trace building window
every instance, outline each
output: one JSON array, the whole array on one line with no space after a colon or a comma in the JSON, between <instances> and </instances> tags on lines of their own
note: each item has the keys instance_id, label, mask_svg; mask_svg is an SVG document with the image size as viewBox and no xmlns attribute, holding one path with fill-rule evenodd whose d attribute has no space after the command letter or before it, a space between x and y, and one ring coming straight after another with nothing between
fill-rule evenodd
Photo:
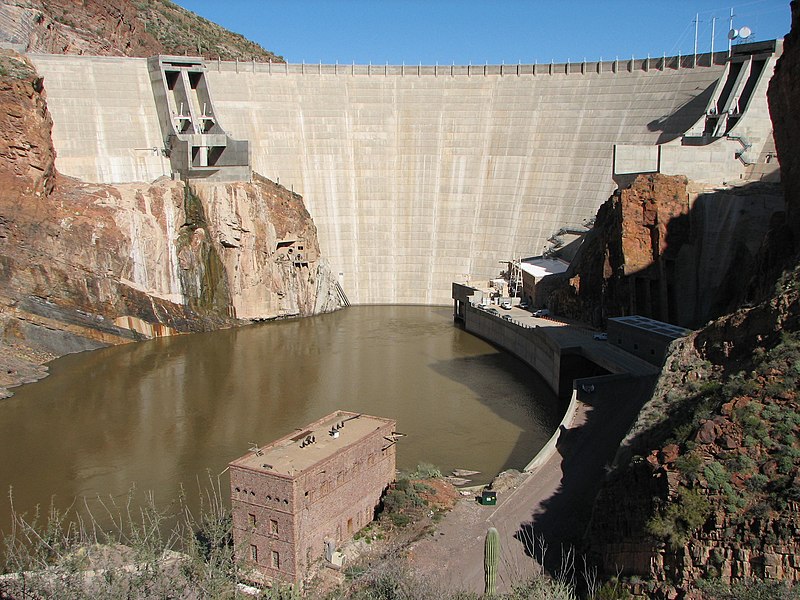
<instances>
[{"instance_id":1,"label":"building window","mask_svg":"<svg viewBox=\"0 0 800 600\"><path fill-rule=\"evenodd\" d=\"M347 532L348 536L352 535L353 533L353 520L354 519L350 518L347 521Z\"/></svg>"},{"instance_id":2,"label":"building window","mask_svg":"<svg viewBox=\"0 0 800 600\"><path fill-rule=\"evenodd\" d=\"M253 562L257 562L258 558L258 549L256 545L251 545L250 548L250 557Z\"/></svg>"},{"instance_id":3,"label":"building window","mask_svg":"<svg viewBox=\"0 0 800 600\"><path fill-rule=\"evenodd\" d=\"M274 535L278 535L278 521L273 519L270 519L270 533Z\"/></svg>"},{"instance_id":4,"label":"building window","mask_svg":"<svg viewBox=\"0 0 800 600\"><path fill-rule=\"evenodd\" d=\"M273 550L271 553L271 566L276 569L280 569L280 557L278 551Z\"/></svg>"},{"instance_id":5,"label":"building window","mask_svg":"<svg viewBox=\"0 0 800 600\"><path fill-rule=\"evenodd\" d=\"M251 527L255 527L256 525L256 515L251 513L249 515L249 519Z\"/></svg>"}]
</instances>

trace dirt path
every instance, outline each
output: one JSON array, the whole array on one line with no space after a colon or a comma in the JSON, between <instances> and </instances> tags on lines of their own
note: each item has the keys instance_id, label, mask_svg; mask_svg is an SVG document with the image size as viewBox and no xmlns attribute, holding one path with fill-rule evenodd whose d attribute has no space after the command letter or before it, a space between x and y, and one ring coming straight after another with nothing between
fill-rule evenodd
<instances>
[{"instance_id":1,"label":"dirt path","mask_svg":"<svg viewBox=\"0 0 800 600\"><path fill-rule=\"evenodd\" d=\"M495 526L501 535L501 551L498 569L498 591L508 590L511 586L542 571L536 558L541 559L540 547L532 540L541 536L548 548L545 561L550 570L551 562L560 563L562 544L570 544L580 540L591 513L591 506L604 474L604 468L612 460L620 441L629 428L652 386L652 379L615 380L599 386L590 399L591 404L581 403L571 424L561 435L556 451L551 459L534 472L527 475L515 489L499 494L497 507L482 507L470 497L460 501L441 523L435 533L412 546L408 558L419 576L433 579L450 589L483 593L483 542L488 527Z\"/></svg>"}]
</instances>

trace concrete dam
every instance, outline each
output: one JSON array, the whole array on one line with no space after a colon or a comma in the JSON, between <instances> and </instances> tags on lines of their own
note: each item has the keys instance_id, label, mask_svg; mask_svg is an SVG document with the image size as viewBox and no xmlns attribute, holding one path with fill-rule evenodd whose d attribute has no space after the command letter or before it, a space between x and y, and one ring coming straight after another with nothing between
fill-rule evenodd
<instances>
[{"instance_id":1,"label":"concrete dam","mask_svg":"<svg viewBox=\"0 0 800 600\"><path fill-rule=\"evenodd\" d=\"M556 230L583 225L616 188L612 175L645 171L684 173L713 184L747 177L771 147L771 127L766 106L766 87L774 65L774 51L748 53L736 70L726 54L573 64L448 66L303 65L205 61L202 66L218 124L233 138L248 141L251 169L302 195L317 227L321 247L351 304L450 304L451 281L486 280L505 268L499 262L542 253ZM45 84L59 172L92 182L121 183L175 176L166 152L147 59L43 55L30 55Z\"/></svg>"}]
</instances>

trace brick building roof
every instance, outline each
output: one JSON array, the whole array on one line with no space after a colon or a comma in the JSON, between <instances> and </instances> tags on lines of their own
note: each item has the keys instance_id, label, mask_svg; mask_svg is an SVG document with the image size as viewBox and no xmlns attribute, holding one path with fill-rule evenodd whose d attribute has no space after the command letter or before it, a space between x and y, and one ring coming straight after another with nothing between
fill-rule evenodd
<instances>
[{"instance_id":1,"label":"brick building roof","mask_svg":"<svg viewBox=\"0 0 800 600\"><path fill-rule=\"evenodd\" d=\"M232 462L231 465L259 471L292 477L325 460L346 447L362 439L376 430L395 421L388 419L344 411L337 411L313 423L255 451L251 452Z\"/></svg>"}]
</instances>

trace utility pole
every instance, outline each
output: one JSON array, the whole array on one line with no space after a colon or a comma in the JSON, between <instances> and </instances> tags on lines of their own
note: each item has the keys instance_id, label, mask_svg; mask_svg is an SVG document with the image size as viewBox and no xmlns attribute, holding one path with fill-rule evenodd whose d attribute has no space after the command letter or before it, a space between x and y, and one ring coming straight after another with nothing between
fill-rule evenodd
<instances>
[{"instance_id":1,"label":"utility pole","mask_svg":"<svg viewBox=\"0 0 800 600\"><path fill-rule=\"evenodd\" d=\"M733 25L734 11L733 6L730 10L729 28L729 32L733 31ZM728 34L728 57L732 56L731 55L732 43L732 36Z\"/></svg>"},{"instance_id":2,"label":"utility pole","mask_svg":"<svg viewBox=\"0 0 800 600\"><path fill-rule=\"evenodd\" d=\"M695 23L694 48L694 64L696 67L697 61L698 39L699 16L699 13L696 13L696 17L694 21Z\"/></svg>"},{"instance_id":3,"label":"utility pole","mask_svg":"<svg viewBox=\"0 0 800 600\"><path fill-rule=\"evenodd\" d=\"M714 49L715 27L716 17L712 17L712 21L711 42L711 61L713 65L714 57Z\"/></svg>"}]
</instances>

